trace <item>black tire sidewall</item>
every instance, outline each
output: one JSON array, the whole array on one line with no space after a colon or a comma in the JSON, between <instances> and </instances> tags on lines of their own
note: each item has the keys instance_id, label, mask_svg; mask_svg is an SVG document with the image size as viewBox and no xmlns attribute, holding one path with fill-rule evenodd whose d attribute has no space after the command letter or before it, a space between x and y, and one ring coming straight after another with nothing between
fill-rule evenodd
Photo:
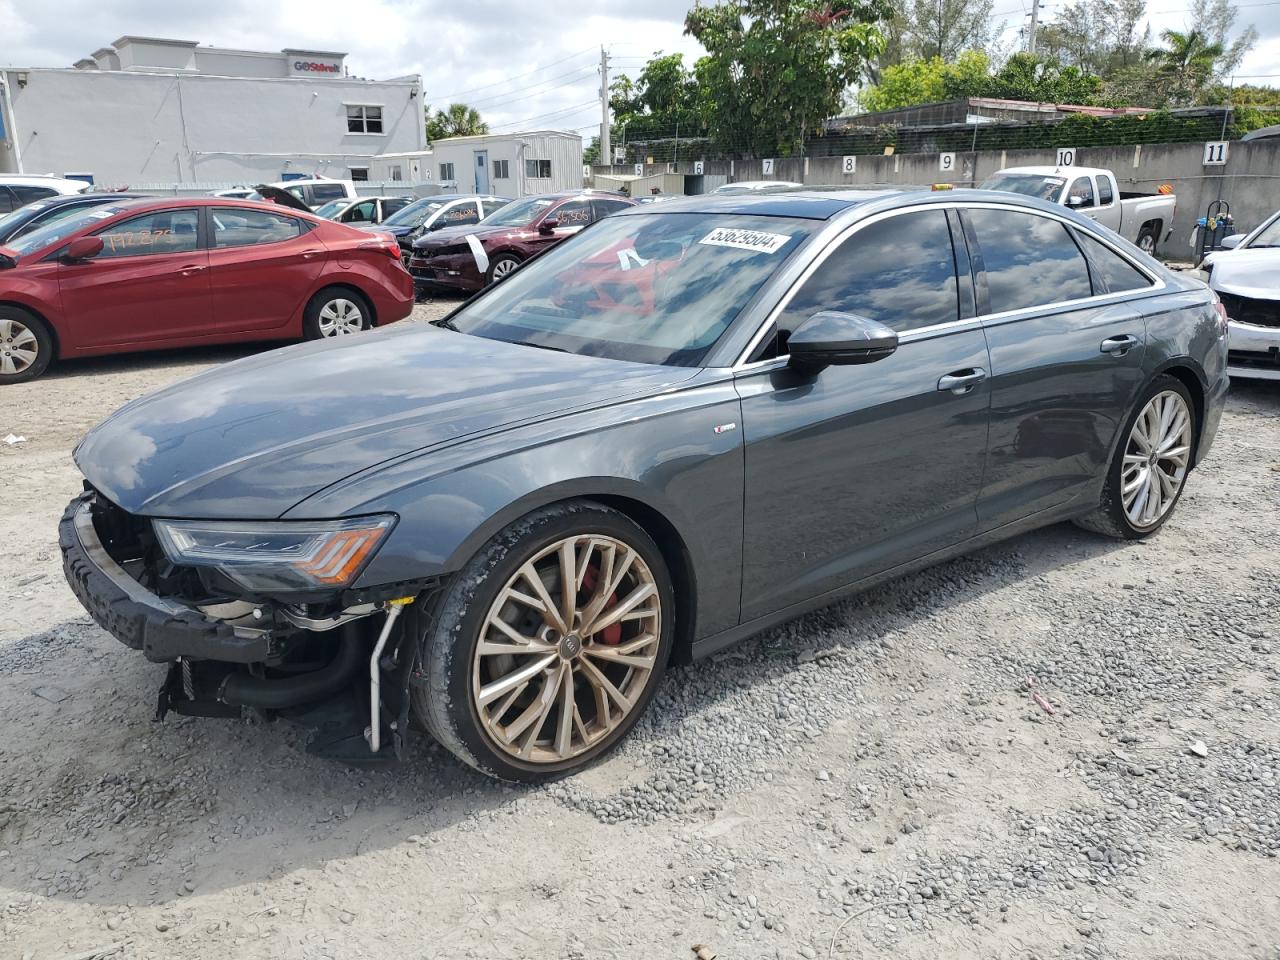
<instances>
[{"instance_id":1,"label":"black tire sidewall","mask_svg":"<svg viewBox=\"0 0 1280 960\"><path fill-rule=\"evenodd\" d=\"M333 337L324 337L319 328L319 314L325 305L334 299L347 299L357 303L362 313L362 330L369 330L373 325L372 310L367 298L357 291L344 287L329 287L323 289L313 296L304 313L303 336L305 340L315 340L338 339Z\"/></svg>"},{"instance_id":2,"label":"black tire sidewall","mask_svg":"<svg viewBox=\"0 0 1280 960\"><path fill-rule=\"evenodd\" d=\"M1108 470L1108 512L1126 539L1144 539L1157 533L1174 513L1185 489L1191 467L1189 466L1172 504L1158 521L1149 527L1140 528L1133 526L1125 512L1121 494L1123 483L1122 478L1124 457L1132 430L1137 420L1153 397L1160 393L1171 391L1179 393L1186 404L1191 421L1192 448L1189 463L1193 463L1198 439L1198 425L1196 408L1189 390L1178 378L1165 374L1155 378L1142 393L1126 421Z\"/></svg>"},{"instance_id":3,"label":"black tire sidewall","mask_svg":"<svg viewBox=\"0 0 1280 960\"><path fill-rule=\"evenodd\" d=\"M415 705L432 734L462 760L484 773L507 781L538 782L555 779L585 768L622 741L644 713L662 681L674 638L674 587L659 548L642 529L622 513L589 501L571 501L540 510L513 524L489 541L439 595L422 642L420 667L428 686L415 685ZM483 730L471 696L472 662L484 619L498 591L527 559L548 545L569 535L601 532L624 540L640 553L655 577L662 605L662 625L655 667L641 698L615 732L582 755L556 764L533 764L518 760L491 744Z\"/></svg>"},{"instance_id":4,"label":"black tire sidewall","mask_svg":"<svg viewBox=\"0 0 1280 960\"><path fill-rule=\"evenodd\" d=\"M1155 231L1149 228L1144 228L1138 235L1136 241L1137 246L1142 250L1142 239L1145 237L1151 237L1151 247L1150 251L1144 251L1150 256L1155 257L1158 242L1158 238Z\"/></svg>"},{"instance_id":5,"label":"black tire sidewall","mask_svg":"<svg viewBox=\"0 0 1280 960\"><path fill-rule=\"evenodd\" d=\"M4 306L0 308L0 319L8 319L23 323L36 337L38 350L35 362L25 370L15 374L0 374L0 385L21 383L35 379L43 374L53 360L54 344L52 335L46 323L38 317L28 311L18 307Z\"/></svg>"}]
</instances>

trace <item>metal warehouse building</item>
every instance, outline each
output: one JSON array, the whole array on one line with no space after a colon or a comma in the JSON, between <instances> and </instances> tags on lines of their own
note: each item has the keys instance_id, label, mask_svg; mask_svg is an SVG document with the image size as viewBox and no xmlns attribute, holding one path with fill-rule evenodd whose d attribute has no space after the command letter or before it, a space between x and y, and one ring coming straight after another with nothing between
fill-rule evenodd
<instances>
[{"instance_id":1,"label":"metal warehouse building","mask_svg":"<svg viewBox=\"0 0 1280 960\"><path fill-rule=\"evenodd\" d=\"M66 68L0 69L0 171L84 176L105 187L180 184L231 185L317 175L365 180L376 163L386 180L410 180L408 167L378 161L386 155L421 151L426 147L420 77L410 76L375 82L347 76L343 53L295 49L267 52L201 47L196 42L127 36Z\"/></svg>"},{"instance_id":2,"label":"metal warehouse building","mask_svg":"<svg viewBox=\"0 0 1280 960\"><path fill-rule=\"evenodd\" d=\"M451 138L434 141L429 150L398 155L385 155L374 162L371 169L374 179L393 179L390 175L398 165L407 168L411 179L438 182L443 189L462 193L479 192L515 197L583 188L582 139L576 134L558 131L540 130L520 133Z\"/></svg>"}]
</instances>

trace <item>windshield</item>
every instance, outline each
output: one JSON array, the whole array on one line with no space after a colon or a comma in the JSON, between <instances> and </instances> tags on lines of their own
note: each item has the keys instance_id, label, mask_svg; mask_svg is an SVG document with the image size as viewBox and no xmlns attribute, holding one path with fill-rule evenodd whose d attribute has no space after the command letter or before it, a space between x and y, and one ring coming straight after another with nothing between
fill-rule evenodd
<instances>
[{"instance_id":1,"label":"windshield","mask_svg":"<svg viewBox=\"0 0 1280 960\"><path fill-rule=\"evenodd\" d=\"M33 202L18 208L0 218L0 236L5 236L18 225L26 222L34 217L38 213L50 205L48 200Z\"/></svg>"},{"instance_id":2,"label":"windshield","mask_svg":"<svg viewBox=\"0 0 1280 960\"><path fill-rule=\"evenodd\" d=\"M1272 247L1280 247L1280 215L1277 215L1267 224L1247 243L1247 247L1252 249ZM0 230L3 226L3 222L0 222Z\"/></svg>"},{"instance_id":3,"label":"windshield","mask_svg":"<svg viewBox=\"0 0 1280 960\"><path fill-rule=\"evenodd\" d=\"M323 204L314 210L315 215L324 218L331 218L340 214L348 205L348 200L334 200Z\"/></svg>"},{"instance_id":4,"label":"windshield","mask_svg":"<svg viewBox=\"0 0 1280 960\"><path fill-rule=\"evenodd\" d=\"M1060 199L1061 188L1067 183L1065 178L1047 175L1031 174L997 173L990 177L981 184L979 189L1003 191L1034 197L1056 203Z\"/></svg>"},{"instance_id":5,"label":"windshield","mask_svg":"<svg viewBox=\"0 0 1280 960\"><path fill-rule=\"evenodd\" d=\"M539 217L544 211L555 203L556 199L535 197L516 201L503 207L495 213L485 219L486 226L527 226Z\"/></svg>"},{"instance_id":6,"label":"windshield","mask_svg":"<svg viewBox=\"0 0 1280 960\"><path fill-rule=\"evenodd\" d=\"M105 204L76 211L75 215L56 220L4 245L21 256L34 252L57 243L88 225L115 215L126 208L119 204Z\"/></svg>"},{"instance_id":7,"label":"windshield","mask_svg":"<svg viewBox=\"0 0 1280 960\"><path fill-rule=\"evenodd\" d=\"M753 296L814 229L816 221L772 217L654 212L606 218L538 258L453 315L445 325L471 335L580 354L638 362L697 366Z\"/></svg>"},{"instance_id":8,"label":"windshield","mask_svg":"<svg viewBox=\"0 0 1280 960\"><path fill-rule=\"evenodd\" d=\"M433 213L441 208L444 204L439 201L418 200L404 207L385 220L384 224L388 226L401 226L413 228L420 226Z\"/></svg>"}]
</instances>

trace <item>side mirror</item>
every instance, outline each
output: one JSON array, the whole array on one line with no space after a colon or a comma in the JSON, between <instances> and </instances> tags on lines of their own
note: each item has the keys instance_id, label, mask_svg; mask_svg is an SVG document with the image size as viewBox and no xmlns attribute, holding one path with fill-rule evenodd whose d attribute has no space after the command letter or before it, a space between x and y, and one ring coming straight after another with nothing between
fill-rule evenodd
<instances>
[{"instance_id":1,"label":"side mirror","mask_svg":"<svg viewBox=\"0 0 1280 960\"><path fill-rule=\"evenodd\" d=\"M875 362L895 352L898 345L898 333L884 324L858 315L824 310L808 318L790 335L787 344L790 366L809 373L815 373L830 365L849 365Z\"/></svg>"},{"instance_id":2,"label":"side mirror","mask_svg":"<svg viewBox=\"0 0 1280 960\"><path fill-rule=\"evenodd\" d=\"M1220 243L1221 249L1232 250L1239 246L1246 234L1233 234L1223 238Z\"/></svg>"},{"instance_id":3,"label":"side mirror","mask_svg":"<svg viewBox=\"0 0 1280 960\"><path fill-rule=\"evenodd\" d=\"M1071 207L1076 207L1085 206L1087 202L1085 197L1077 195L1068 196L1067 201L1067 205Z\"/></svg>"},{"instance_id":4,"label":"side mirror","mask_svg":"<svg viewBox=\"0 0 1280 960\"><path fill-rule=\"evenodd\" d=\"M543 220L539 227L539 232L543 234L551 234L560 224L559 218L552 217Z\"/></svg>"},{"instance_id":5,"label":"side mirror","mask_svg":"<svg viewBox=\"0 0 1280 960\"><path fill-rule=\"evenodd\" d=\"M99 236L84 236L71 241L61 259L66 263L72 263L86 261L99 255L104 250L104 240Z\"/></svg>"}]
</instances>

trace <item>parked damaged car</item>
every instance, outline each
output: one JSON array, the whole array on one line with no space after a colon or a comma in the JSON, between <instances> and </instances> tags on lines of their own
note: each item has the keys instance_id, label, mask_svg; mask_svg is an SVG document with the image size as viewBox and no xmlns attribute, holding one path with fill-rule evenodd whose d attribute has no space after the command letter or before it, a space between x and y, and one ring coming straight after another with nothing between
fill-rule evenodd
<instances>
[{"instance_id":1,"label":"parked damaged car","mask_svg":"<svg viewBox=\"0 0 1280 960\"><path fill-rule=\"evenodd\" d=\"M510 202L510 198L488 195L470 195L460 196L439 195L419 199L399 210L380 225L378 229L395 236L401 247L407 264L412 254L414 240L423 235L450 227L471 225L479 222Z\"/></svg>"},{"instance_id":2,"label":"parked damaged car","mask_svg":"<svg viewBox=\"0 0 1280 960\"><path fill-rule=\"evenodd\" d=\"M1219 296L1230 318L1230 376L1244 378L1280 380L1280 212L1276 212L1249 234L1228 236L1224 242L1225 249L1205 256L1198 273Z\"/></svg>"},{"instance_id":3,"label":"parked damaged car","mask_svg":"<svg viewBox=\"0 0 1280 960\"><path fill-rule=\"evenodd\" d=\"M291 347L225 365L131 403L89 432L73 454L86 482L60 522L67 582L100 625L151 660L169 664L160 713L285 716L306 727L311 752L360 762L401 754L413 711L437 741L483 773L535 782L577 770L618 744L652 701L668 663L704 657L759 631L877 582L1061 519L1124 540L1149 538L1170 518L1190 474L1212 445L1227 393L1225 315L1204 284L1176 274L1080 214L1026 198L962 191L701 196L635 208L605 219L430 325L402 325L364 337Z\"/></svg>"},{"instance_id":4,"label":"parked damaged car","mask_svg":"<svg viewBox=\"0 0 1280 960\"><path fill-rule=\"evenodd\" d=\"M447 227L414 240L409 269L418 288L427 293L438 288L471 293L503 279L526 261L542 253L596 221L636 205L636 200L588 191L574 191L525 198L508 204L476 226Z\"/></svg>"}]
</instances>

